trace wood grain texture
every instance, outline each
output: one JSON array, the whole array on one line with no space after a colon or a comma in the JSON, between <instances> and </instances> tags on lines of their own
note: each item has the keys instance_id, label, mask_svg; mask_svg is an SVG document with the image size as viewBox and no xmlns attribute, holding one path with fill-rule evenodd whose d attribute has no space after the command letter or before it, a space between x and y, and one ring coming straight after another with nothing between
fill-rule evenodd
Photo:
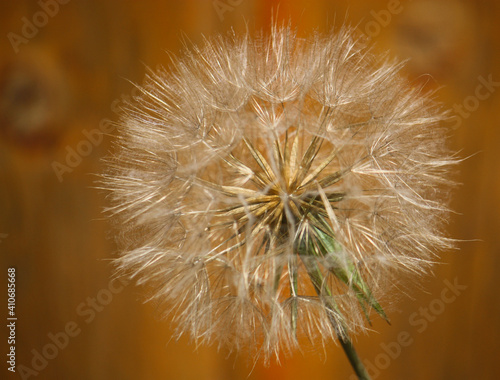
<instances>
[{"instance_id":1,"label":"wood grain texture","mask_svg":"<svg viewBox=\"0 0 500 380\"><path fill-rule=\"evenodd\" d=\"M116 116L112 110L133 88L129 81L141 82L146 66L169 65L168 52L178 54L186 41L197 43L206 35L231 30L268 29L271 16L291 21L303 36L315 30L326 31L335 22L357 24L362 32L369 34L377 49L410 60L406 71L411 79L439 89L436 96L456 115L451 143L465 160L460 164L457 180L462 183L453 196L453 207L457 212L450 221L450 235L460 240L460 251L444 253L435 277L424 280L423 289L399 300L398 308L390 312L392 327L376 320L373 333L358 337L356 345L378 379L433 380L500 379L498 356L500 352L500 275L500 174L500 98L497 83L477 99L477 89L485 79L500 83L500 4L494 0L347 1L201 0L173 1L73 0L61 5L31 37L14 48L8 37L11 31L22 37L24 18L31 22L41 10L40 3L26 0L0 3L0 253L1 266L0 285L5 290L7 267L17 267L17 364L32 368L37 363L37 379L188 379L205 380L244 379L349 379L352 372L340 348L333 345L323 353L307 352L282 359L282 366L252 366L246 358L217 351L214 347L196 346L186 339L171 340L171 323L157 319L153 305L142 303L142 289L110 281L111 269L109 261L116 251L109 227L102 214L106 195L95 188L95 174L102 171L102 159L110 148L111 136L91 145L86 156L58 178L53 162L66 163L70 150L85 149L86 135ZM51 343L50 334L62 333L69 323L76 324L80 332L45 363L31 361ZM443 302L444 280L467 286L453 302ZM412 342L399 351L394 346L404 331ZM22 378L18 375L8 377L5 362L0 369L0 378ZM5 314L7 302L2 291L1 306ZM227 4L224 13L215 7L219 3ZM392 6L400 10L385 18ZM93 298L99 304L92 310ZM466 111L455 111L460 104Z\"/></svg>"}]
</instances>

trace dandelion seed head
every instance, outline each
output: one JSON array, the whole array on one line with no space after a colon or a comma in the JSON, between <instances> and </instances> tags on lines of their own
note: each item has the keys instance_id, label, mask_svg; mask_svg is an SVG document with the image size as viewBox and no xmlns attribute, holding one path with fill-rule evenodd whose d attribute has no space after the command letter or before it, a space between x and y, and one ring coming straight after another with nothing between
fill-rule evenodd
<instances>
[{"instance_id":1,"label":"dandelion seed head","mask_svg":"<svg viewBox=\"0 0 500 380\"><path fill-rule=\"evenodd\" d=\"M445 147L446 131L439 123L445 115L423 90L409 84L400 73L402 65L374 55L354 37L353 31L346 27L335 33L299 39L290 27L273 28L269 36L217 37L185 52L182 58L175 59L169 71L150 72L139 96L124 108L116 148L105 177L106 186L112 190L110 211L119 225L122 253L118 261L119 268L142 284L151 285L151 298L164 306L165 313L172 315L179 332L205 342L215 341L234 350L249 349L265 359L298 346L303 337L321 345L350 331L365 331L376 313L387 320L383 307L399 278L427 273L438 252L451 246L443 231L447 216L448 170L455 160Z\"/></svg>"}]
</instances>

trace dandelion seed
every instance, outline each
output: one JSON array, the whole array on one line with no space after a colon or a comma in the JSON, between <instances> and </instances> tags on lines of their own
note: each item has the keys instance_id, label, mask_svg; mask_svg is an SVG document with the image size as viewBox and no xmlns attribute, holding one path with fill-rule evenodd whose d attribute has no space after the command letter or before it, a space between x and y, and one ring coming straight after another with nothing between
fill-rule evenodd
<instances>
[{"instance_id":1,"label":"dandelion seed","mask_svg":"<svg viewBox=\"0 0 500 380\"><path fill-rule=\"evenodd\" d=\"M442 230L448 211L445 203L448 167L455 161L445 148L446 131L438 125L444 116L437 105L418 88L411 87L400 75L401 64L375 57L355 39L349 27L333 33L300 40L289 27L275 28L268 37L217 37L175 59L171 71L150 72L141 95L124 109L117 152L111 159L105 183L112 191L112 211L119 225L123 252L118 261L121 269L142 283L153 285L151 298L169 306L165 313L172 313L180 334L187 333L197 340L218 342L235 350L247 348L266 359L297 347L303 336L321 345L338 338L348 353L352 349L349 334L366 330L375 314L388 321L383 305L400 277L426 273L438 251L451 247Z\"/></svg>"}]
</instances>

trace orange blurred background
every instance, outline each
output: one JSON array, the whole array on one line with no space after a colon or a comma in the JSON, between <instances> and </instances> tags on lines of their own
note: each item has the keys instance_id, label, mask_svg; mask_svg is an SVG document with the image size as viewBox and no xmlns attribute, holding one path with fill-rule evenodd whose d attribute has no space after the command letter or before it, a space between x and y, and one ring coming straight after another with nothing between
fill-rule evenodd
<instances>
[{"instance_id":1,"label":"orange blurred background","mask_svg":"<svg viewBox=\"0 0 500 380\"><path fill-rule=\"evenodd\" d=\"M468 159L460 164L458 179L462 184L453 195L453 208L456 212L449 224L450 235L461 240L458 251L444 253L433 277L423 280L425 290L401 299L390 315L392 327L379 320L374 322L374 332L356 338L356 346L374 379L432 380L451 379L500 379L500 275L500 174L500 94L500 3L495 0L412 0L307 0L197 0L173 1L75 0L1 1L0 10L0 287L7 289L7 267L16 267L16 374L9 372L5 359L0 366L0 379L180 379L212 380L351 379L352 371L341 349L333 344L324 351L297 353L268 368L258 364L254 367L248 358L191 343L187 338L173 341L171 323L159 319L152 304L142 304L142 289L110 280L115 247L109 225L104 218L105 194L93 188L113 138L94 131L112 128L106 120L117 120L113 109L133 88L129 81L141 83L147 68L170 62L168 53L179 54L184 42L195 43L218 32L269 29L271 15L278 10L278 19L290 19L301 35L349 22L376 44L376 49L409 61L406 72L413 81L424 81L429 88L440 88L436 96L454 113L452 147ZM8 353L8 328L1 329L0 348L3 359ZM7 317L7 292L3 289L0 307L4 324ZM77 148L86 153L78 160L69 153Z\"/></svg>"}]
</instances>

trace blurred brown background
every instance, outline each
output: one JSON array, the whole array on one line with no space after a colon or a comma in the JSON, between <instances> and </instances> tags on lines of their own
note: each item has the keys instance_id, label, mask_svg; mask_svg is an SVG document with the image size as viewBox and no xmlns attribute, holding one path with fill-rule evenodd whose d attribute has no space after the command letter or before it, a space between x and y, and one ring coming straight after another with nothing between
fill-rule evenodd
<instances>
[{"instance_id":1,"label":"blurred brown background","mask_svg":"<svg viewBox=\"0 0 500 380\"><path fill-rule=\"evenodd\" d=\"M0 275L2 325L7 319L7 267L16 266L16 364L22 373L11 374L4 360L8 351L7 328L0 329L0 378L67 379L186 379L208 380L241 379L349 379L352 373L342 350L333 344L321 353L298 353L269 368L252 364L248 359L204 346L197 348L186 339L171 340L171 325L157 319L153 305L141 303L141 289L110 281L110 260L116 249L102 213L106 195L92 188L110 146L111 136L100 137L99 129L110 128L106 121L116 117L112 110L133 87L128 81L141 82L147 68L168 63L168 52L178 54L184 41L200 42L203 36L234 29L238 31L268 29L273 11L279 7L278 19L291 19L301 35L347 21L355 25L382 50L410 61L406 71L412 80L425 81L430 88L440 88L437 97L454 113L452 145L464 157L472 156L460 165L459 181L464 184L454 193L453 206L457 213L450 222L450 235L461 240L460 251L444 253L435 277L424 280L425 291L403 299L390 314L392 327L377 319L372 333L358 337L356 344L374 379L500 379L500 331L500 231L499 227L500 101L500 3L495 0L416 0L410 1L384 0L281 0L198 0L180 1L68 0L0 1L0 248L2 265ZM461 284L454 293L443 291L451 283ZM397 340L406 331L403 347Z\"/></svg>"}]
</instances>

